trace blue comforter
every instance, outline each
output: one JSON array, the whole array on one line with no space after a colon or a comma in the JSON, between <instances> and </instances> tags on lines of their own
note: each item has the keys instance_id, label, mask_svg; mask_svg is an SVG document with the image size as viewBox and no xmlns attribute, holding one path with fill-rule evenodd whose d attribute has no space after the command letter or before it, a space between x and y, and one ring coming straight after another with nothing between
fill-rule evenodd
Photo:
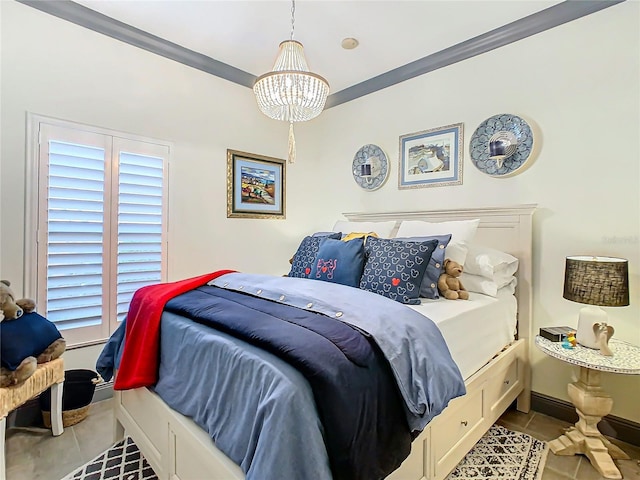
<instances>
[{"instance_id":1,"label":"blue comforter","mask_svg":"<svg viewBox=\"0 0 640 480\"><path fill-rule=\"evenodd\" d=\"M390 365L403 398L408 423L412 431L421 431L433 417L437 415L447 406L449 401L465 393L464 381L437 326L428 318L402 304L374 293L333 283L306 279L255 274L231 273L213 280L209 284L228 289L258 295L263 298L320 313L340 320L371 336L380 348Z\"/></svg>"},{"instance_id":2,"label":"blue comforter","mask_svg":"<svg viewBox=\"0 0 640 480\"><path fill-rule=\"evenodd\" d=\"M209 434L217 448L243 469L247 480L333 480L324 439L324 430L319 418L310 386L300 372L283 360L259 348L225 333L169 312L164 312L161 324L161 353L159 379L153 389L170 407L188 417Z\"/></svg>"},{"instance_id":3,"label":"blue comforter","mask_svg":"<svg viewBox=\"0 0 640 480\"><path fill-rule=\"evenodd\" d=\"M181 315L230 334L270 352L288 362L302 373L311 386L320 419L324 427L326 445L334 480L364 480L381 479L397 468L410 452L411 437L402 406L402 401L388 364L371 339L339 320L315 312L212 286L203 286L174 298L166 304L165 311Z\"/></svg>"},{"instance_id":4,"label":"blue comforter","mask_svg":"<svg viewBox=\"0 0 640 480\"><path fill-rule=\"evenodd\" d=\"M323 443L336 452L321 424L316 424L310 411L332 412L331 406L303 408L307 398L313 398L309 385L298 372L269 353L229 336L170 313L165 313L162 320L160 379L155 390L173 408L191 417L212 436L217 446L244 469L248 479L304 478L331 479ZM290 309L314 313L305 320L298 320L298 313L294 313L294 322L284 328L305 329L305 337L318 335L317 324L329 317L350 325L365 335L352 341L340 323L330 322L328 345L329 357L343 356L353 369L361 369L370 358L367 348L380 349L386 359L380 363L380 355L372 355L375 366L390 369L399 391L405 419L396 422L407 430L419 431L455 397L464 394L464 383L436 326L428 319L401 304L369 292L330 283L301 279L242 274L228 274L211 283L223 289L247 293L270 300ZM98 368L106 373L117 362L120 339L116 333L100 357ZM173 360L186 349L193 358L189 366ZM202 375L210 370L196 366L214 363L219 375ZM350 461L338 450L338 461L332 459L332 467ZM331 368L330 373L348 385L350 381ZM298 359L300 370L310 372L305 360ZM371 423L366 427L369 437L377 435ZM267 347L278 354L288 347ZM361 478L381 478L381 471ZM405 454L401 445L398 456L403 458ZM253 307L245 307L251 310L251 318L255 318ZM333 362L325 361L325 367Z\"/></svg>"}]
</instances>

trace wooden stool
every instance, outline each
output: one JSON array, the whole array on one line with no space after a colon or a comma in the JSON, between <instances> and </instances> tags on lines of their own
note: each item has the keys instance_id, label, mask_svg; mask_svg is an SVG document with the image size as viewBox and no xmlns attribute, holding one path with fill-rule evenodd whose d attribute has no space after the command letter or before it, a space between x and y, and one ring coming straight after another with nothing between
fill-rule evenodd
<instances>
[{"instance_id":1,"label":"wooden stool","mask_svg":"<svg viewBox=\"0 0 640 480\"><path fill-rule=\"evenodd\" d=\"M51 386L51 412L52 434L57 437L63 433L62 410L62 399L64 375L64 365L62 357L37 366L37 371L21 385L4 388L0 388L0 480L5 480L6 476L5 467L5 440L6 418L9 413Z\"/></svg>"}]
</instances>

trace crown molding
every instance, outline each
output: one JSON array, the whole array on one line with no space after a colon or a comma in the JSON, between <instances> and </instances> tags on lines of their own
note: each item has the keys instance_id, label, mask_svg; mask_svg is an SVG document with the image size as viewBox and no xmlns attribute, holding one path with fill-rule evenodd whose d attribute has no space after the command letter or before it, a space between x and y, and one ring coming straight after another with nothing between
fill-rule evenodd
<instances>
[{"instance_id":1,"label":"crown molding","mask_svg":"<svg viewBox=\"0 0 640 480\"><path fill-rule=\"evenodd\" d=\"M568 0L480 35L372 78L337 92L329 96L325 108L330 108L436 70L490 51L596 12L620 3L626 0L611 0L589 1Z\"/></svg>"},{"instance_id":2,"label":"crown molding","mask_svg":"<svg viewBox=\"0 0 640 480\"><path fill-rule=\"evenodd\" d=\"M253 88L256 76L237 68L171 42L100 13L69 0L15 0L18 2L104 35L194 68L245 87Z\"/></svg>"},{"instance_id":3,"label":"crown molding","mask_svg":"<svg viewBox=\"0 0 640 480\"><path fill-rule=\"evenodd\" d=\"M523 39L623 2L624 0L567 0L563 2L412 62L332 94L328 97L325 109L339 105L416 77ZM15 0L21 3L102 34L167 58L245 87L252 88L257 77L252 74L131 26L69 0Z\"/></svg>"}]
</instances>

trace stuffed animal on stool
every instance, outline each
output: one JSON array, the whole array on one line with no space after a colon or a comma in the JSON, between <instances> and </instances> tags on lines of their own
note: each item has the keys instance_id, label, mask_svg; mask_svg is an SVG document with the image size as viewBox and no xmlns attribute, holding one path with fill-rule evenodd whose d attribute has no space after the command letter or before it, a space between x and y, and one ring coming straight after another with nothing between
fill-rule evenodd
<instances>
[{"instance_id":1,"label":"stuffed animal on stool","mask_svg":"<svg viewBox=\"0 0 640 480\"><path fill-rule=\"evenodd\" d=\"M36 370L38 363L45 363L61 356L66 347L66 342L54 324L34 311L35 307L35 301L28 299L16 300L9 281L0 280L0 340L0 387L6 387L20 384L27 380Z\"/></svg>"}]
</instances>

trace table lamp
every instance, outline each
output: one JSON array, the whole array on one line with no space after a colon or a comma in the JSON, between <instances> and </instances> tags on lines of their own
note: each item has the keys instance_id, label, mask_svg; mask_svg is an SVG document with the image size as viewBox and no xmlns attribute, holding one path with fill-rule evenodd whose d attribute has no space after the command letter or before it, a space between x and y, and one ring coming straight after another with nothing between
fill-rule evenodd
<instances>
[{"instance_id":1,"label":"table lamp","mask_svg":"<svg viewBox=\"0 0 640 480\"><path fill-rule=\"evenodd\" d=\"M608 314L599 307L629 306L628 265L628 260L619 258L592 256L570 256L566 258L563 298L588 305L580 310L576 335L577 342L585 347L594 348L599 348L598 337L594 331L594 324L600 324L600 328L606 328L608 324Z\"/></svg>"}]
</instances>

